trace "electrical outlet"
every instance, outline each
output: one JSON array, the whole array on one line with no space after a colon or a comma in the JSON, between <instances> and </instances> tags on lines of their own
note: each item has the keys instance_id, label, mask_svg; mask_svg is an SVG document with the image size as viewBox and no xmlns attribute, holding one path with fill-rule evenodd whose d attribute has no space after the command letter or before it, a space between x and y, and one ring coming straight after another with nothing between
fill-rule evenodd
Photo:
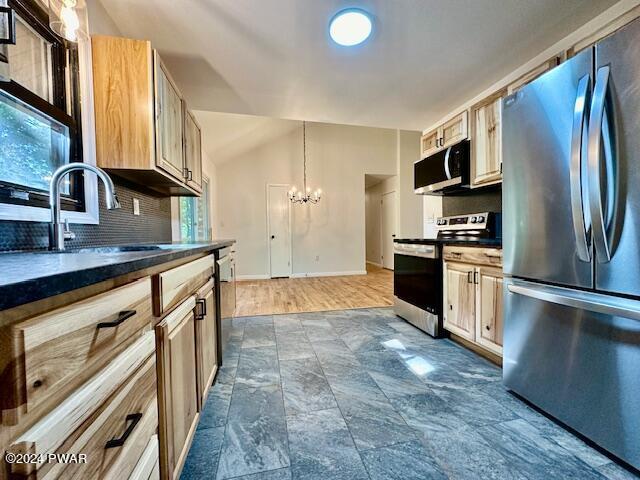
<instances>
[{"instance_id":1,"label":"electrical outlet","mask_svg":"<svg viewBox=\"0 0 640 480\"><path fill-rule=\"evenodd\" d=\"M140 214L140 206L139 199L135 198L133 198L133 213L134 215L139 216Z\"/></svg>"}]
</instances>

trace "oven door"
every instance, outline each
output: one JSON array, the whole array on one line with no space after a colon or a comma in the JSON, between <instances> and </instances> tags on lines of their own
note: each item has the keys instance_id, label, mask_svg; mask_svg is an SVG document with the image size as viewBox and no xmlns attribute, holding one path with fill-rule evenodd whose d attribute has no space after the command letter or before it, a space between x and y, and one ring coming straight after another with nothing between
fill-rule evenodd
<instances>
[{"instance_id":1,"label":"oven door","mask_svg":"<svg viewBox=\"0 0 640 480\"><path fill-rule=\"evenodd\" d=\"M439 246L435 245L403 246L397 244L394 259L394 307L396 314L433 336L439 336L442 332L441 324L442 314L442 266ZM423 250L419 252L414 250Z\"/></svg>"}]
</instances>

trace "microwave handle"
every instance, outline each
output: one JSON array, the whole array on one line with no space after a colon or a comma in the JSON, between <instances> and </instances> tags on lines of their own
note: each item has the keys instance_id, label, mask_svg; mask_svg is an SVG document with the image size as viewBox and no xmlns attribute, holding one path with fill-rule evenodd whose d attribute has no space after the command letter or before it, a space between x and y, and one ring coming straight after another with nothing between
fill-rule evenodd
<instances>
[{"instance_id":1,"label":"microwave handle","mask_svg":"<svg viewBox=\"0 0 640 480\"><path fill-rule=\"evenodd\" d=\"M452 177L450 171L450 167L449 163L451 148L453 147L449 147L446 151L444 161L444 170L447 178L449 181Z\"/></svg>"}]
</instances>

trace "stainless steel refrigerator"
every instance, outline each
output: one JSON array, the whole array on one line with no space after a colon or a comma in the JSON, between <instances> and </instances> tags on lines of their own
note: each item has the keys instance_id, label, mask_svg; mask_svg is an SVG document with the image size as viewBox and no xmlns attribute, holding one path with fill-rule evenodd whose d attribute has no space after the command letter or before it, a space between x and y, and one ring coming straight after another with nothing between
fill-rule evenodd
<instances>
[{"instance_id":1,"label":"stainless steel refrigerator","mask_svg":"<svg viewBox=\"0 0 640 480\"><path fill-rule=\"evenodd\" d=\"M640 21L635 21L589 49L585 50L503 101L503 232L505 281L504 384L510 389L636 468L640 468Z\"/></svg>"}]
</instances>

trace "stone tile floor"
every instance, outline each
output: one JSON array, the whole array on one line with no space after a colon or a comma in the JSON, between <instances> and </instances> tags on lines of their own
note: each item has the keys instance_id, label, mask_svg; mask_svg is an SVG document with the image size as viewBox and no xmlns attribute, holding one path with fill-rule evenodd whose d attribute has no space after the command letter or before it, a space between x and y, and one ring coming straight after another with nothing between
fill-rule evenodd
<instances>
[{"instance_id":1,"label":"stone tile floor","mask_svg":"<svg viewBox=\"0 0 640 480\"><path fill-rule=\"evenodd\" d=\"M499 369L473 353L448 340L434 340L395 316L389 308L238 318L234 320L231 341L225 353L224 362L206 404L182 474L182 479L399 479L617 479L637 478L504 390Z\"/></svg>"}]
</instances>

